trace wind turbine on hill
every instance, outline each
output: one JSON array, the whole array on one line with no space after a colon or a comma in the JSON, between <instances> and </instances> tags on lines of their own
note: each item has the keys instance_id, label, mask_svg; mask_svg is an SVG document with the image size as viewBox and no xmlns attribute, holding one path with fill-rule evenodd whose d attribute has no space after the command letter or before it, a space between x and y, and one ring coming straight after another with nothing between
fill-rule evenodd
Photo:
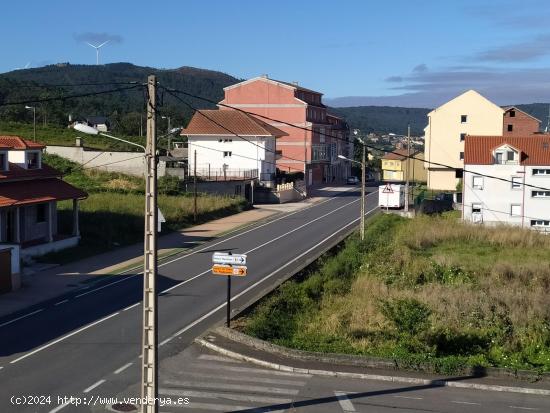
<instances>
[{"instance_id":1,"label":"wind turbine on hill","mask_svg":"<svg viewBox=\"0 0 550 413\"><path fill-rule=\"evenodd\" d=\"M95 45L88 42L86 42L88 45L96 49L96 65L99 65L99 49L105 45L105 44L109 42L109 40L106 41L98 45Z\"/></svg>"}]
</instances>

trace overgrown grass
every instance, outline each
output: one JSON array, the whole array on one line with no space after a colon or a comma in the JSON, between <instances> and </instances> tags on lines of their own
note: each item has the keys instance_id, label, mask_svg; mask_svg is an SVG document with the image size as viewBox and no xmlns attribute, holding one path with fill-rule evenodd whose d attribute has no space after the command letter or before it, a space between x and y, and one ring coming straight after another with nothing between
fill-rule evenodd
<instances>
[{"instance_id":1,"label":"overgrown grass","mask_svg":"<svg viewBox=\"0 0 550 413\"><path fill-rule=\"evenodd\" d=\"M130 145L107 138L99 135L95 136L84 135L73 129L50 125L45 126L37 122L36 129L36 141L48 145L74 146L76 137L79 136L83 138L85 146L92 148L107 150L130 151L136 151L136 148ZM0 124L0 135L14 135L22 137L29 140L33 140L34 131L32 121L29 123L9 122L3 121ZM144 145L145 141L145 137L133 136L120 136L119 137Z\"/></svg>"},{"instance_id":2,"label":"overgrown grass","mask_svg":"<svg viewBox=\"0 0 550 413\"><path fill-rule=\"evenodd\" d=\"M78 164L54 155L45 155L44 162L63 172L66 181L88 192L89 196L80 203L80 221L81 241L78 247L46 255L39 260L47 262L65 263L108 251L118 247L138 243L143 240L144 214L144 179L119 173L112 173L94 170L83 170ZM192 195L180 192L178 178L162 177L159 181L159 194L158 205L166 220L162 227L164 233L184 228L193 225L193 212L194 204ZM197 201L198 223L240 212L248 207L246 200L239 197L234 197L199 194ZM59 213L58 220L58 229L60 234L70 234L72 230L72 201L64 201L57 204Z\"/></svg>"},{"instance_id":3,"label":"overgrown grass","mask_svg":"<svg viewBox=\"0 0 550 413\"><path fill-rule=\"evenodd\" d=\"M392 215L381 215L369 224L364 244L352 236L335 255L324 260L317 269L298 280L290 281L261 303L244 322L245 332L283 345L306 350L340 352L393 358L402 366L451 374L460 372L463 367L490 366L550 371L550 237L527 230L506 227L488 228L459 223L454 216L422 217L408 220Z\"/></svg>"}]
</instances>

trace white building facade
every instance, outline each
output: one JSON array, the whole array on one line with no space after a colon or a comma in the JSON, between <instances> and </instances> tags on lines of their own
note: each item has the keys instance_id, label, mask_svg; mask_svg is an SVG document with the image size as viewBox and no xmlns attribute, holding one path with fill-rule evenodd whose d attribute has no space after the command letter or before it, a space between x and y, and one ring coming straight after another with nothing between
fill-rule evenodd
<instances>
[{"instance_id":1,"label":"white building facade","mask_svg":"<svg viewBox=\"0 0 550 413\"><path fill-rule=\"evenodd\" d=\"M286 133L251 116L235 110L202 110L195 113L187 128L182 131L182 135L188 136L188 154L189 174L193 175L196 167L197 176L206 180L257 179L261 185L272 186L275 180L276 168L276 138L287 135Z\"/></svg>"},{"instance_id":2,"label":"white building facade","mask_svg":"<svg viewBox=\"0 0 550 413\"><path fill-rule=\"evenodd\" d=\"M546 135L522 137L467 136L465 148L465 161L463 185L463 219L470 222L491 225L507 224L544 231L550 231L550 136Z\"/></svg>"}]
</instances>

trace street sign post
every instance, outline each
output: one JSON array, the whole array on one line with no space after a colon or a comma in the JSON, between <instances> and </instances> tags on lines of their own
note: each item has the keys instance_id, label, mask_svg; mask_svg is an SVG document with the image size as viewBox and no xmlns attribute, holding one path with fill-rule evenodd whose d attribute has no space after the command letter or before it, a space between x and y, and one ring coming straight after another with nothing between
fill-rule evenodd
<instances>
[{"instance_id":1,"label":"street sign post","mask_svg":"<svg viewBox=\"0 0 550 413\"><path fill-rule=\"evenodd\" d=\"M227 253L215 252L212 258L212 262L215 264L241 265L246 265L247 255L245 254L235 254Z\"/></svg>"},{"instance_id":2,"label":"street sign post","mask_svg":"<svg viewBox=\"0 0 550 413\"><path fill-rule=\"evenodd\" d=\"M237 254L233 255L230 251L229 253L215 252L212 257L213 266L212 267L212 273L215 275L223 275L227 276L227 307L226 322L228 329L230 326L230 318L231 312L230 308L231 296L231 278L234 276L246 276L247 272L247 268L246 264L247 256L244 254Z\"/></svg>"}]
</instances>

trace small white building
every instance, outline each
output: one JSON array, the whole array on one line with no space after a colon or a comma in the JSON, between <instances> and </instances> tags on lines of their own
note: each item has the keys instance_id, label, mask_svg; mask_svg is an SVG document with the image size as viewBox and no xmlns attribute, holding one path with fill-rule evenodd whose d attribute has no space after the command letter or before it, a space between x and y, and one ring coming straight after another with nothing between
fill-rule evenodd
<instances>
[{"instance_id":1,"label":"small white building","mask_svg":"<svg viewBox=\"0 0 550 413\"><path fill-rule=\"evenodd\" d=\"M271 187L274 183L276 171L276 139L287 134L281 130L262 121L255 117L236 110L200 110L194 114L187 127L181 134L188 137L188 156L189 174L194 175L196 161L196 175L203 180L214 180L218 181L242 179L257 179L261 185Z\"/></svg>"},{"instance_id":2,"label":"small white building","mask_svg":"<svg viewBox=\"0 0 550 413\"><path fill-rule=\"evenodd\" d=\"M485 136L466 136L465 141L465 148L463 184L463 219L467 221L492 225L505 224L546 231L550 231L550 135L532 135L523 137Z\"/></svg>"}]
</instances>

